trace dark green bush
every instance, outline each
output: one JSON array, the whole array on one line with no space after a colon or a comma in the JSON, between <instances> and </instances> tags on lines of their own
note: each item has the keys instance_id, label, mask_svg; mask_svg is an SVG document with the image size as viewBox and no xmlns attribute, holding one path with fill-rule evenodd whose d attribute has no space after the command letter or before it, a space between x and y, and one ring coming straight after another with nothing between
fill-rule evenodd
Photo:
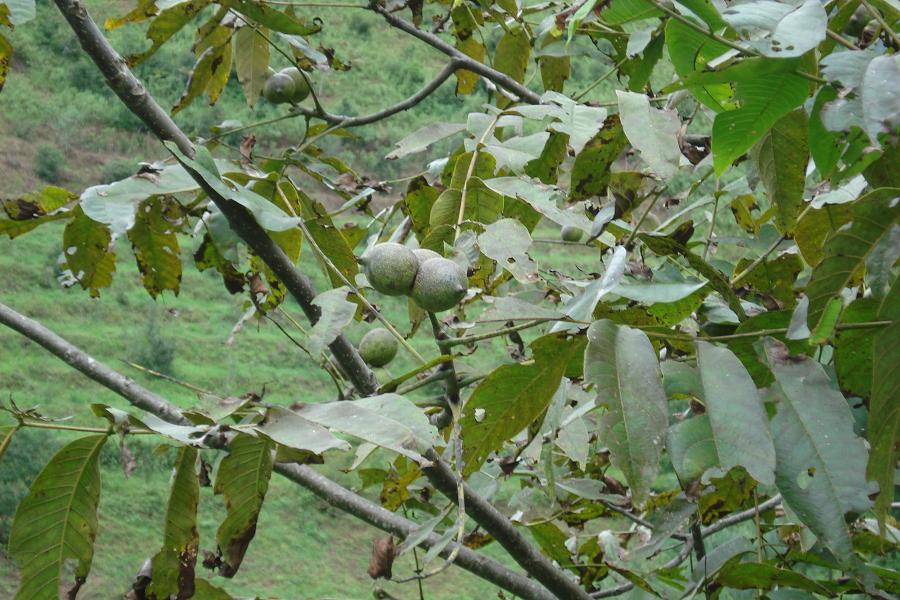
<instances>
[{"instance_id":1,"label":"dark green bush","mask_svg":"<svg viewBox=\"0 0 900 600\"><path fill-rule=\"evenodd\" d=\"M34 172L37 176L46 181L55 184L61 183L64 178L64 174L66 165L66 158L62 151L52 145L46 144L42 144L37 147L37 153L35 159Z\"/></svg>"}]
</instances>

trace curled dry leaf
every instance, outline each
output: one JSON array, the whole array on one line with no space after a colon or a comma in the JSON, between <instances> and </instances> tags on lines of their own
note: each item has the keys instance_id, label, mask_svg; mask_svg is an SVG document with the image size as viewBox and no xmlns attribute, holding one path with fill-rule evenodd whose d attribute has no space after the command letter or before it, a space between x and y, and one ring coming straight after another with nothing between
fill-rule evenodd
<instances>
[{"instance_id":1,"label":"curled dry leaf","mask_svg":"<svg viewBox=\"0 0 900 600\"><path fill-rule=\"evenodd\" d=\"M377 579L380 577L387 579L391 579L393 562L396 556L396 549L393 536L388 536L376 539L373 544L373 548L367 572L372 579Z\"/></svg>"}]
</instances>

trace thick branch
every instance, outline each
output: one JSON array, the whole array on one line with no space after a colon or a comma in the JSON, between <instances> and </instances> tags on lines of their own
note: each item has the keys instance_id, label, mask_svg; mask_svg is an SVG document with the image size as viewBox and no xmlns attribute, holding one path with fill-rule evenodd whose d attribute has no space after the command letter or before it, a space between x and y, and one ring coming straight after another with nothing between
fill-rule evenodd
<instances>
[{"instance_id":1,"label":"thick branch","mask_svg":"<svg viewBox=\"0 0 900 600\"><path fill-rule=\"evenodd\" d=\"M171 423L188 424L179 409L164 399L102 363L42 325L0 303L0 322L40 345L89 378L118 394L133 405ZM275 466L277 472L308 489L334 506L382 530L405 538L416 528L416 524L377 505L339 485L307 466L280 463ZM554 596L529 579L510 570L493 560L466 548L461 548L455 562L465 569L519 596L536 600L553 600ZM426 548L438 543L439 536L432 534L422 543ZM449 544L440 555L447 556L453 551L454 544Z\"/></svg>"},{"instance_id":2,"label":"thick branch","mask_svg":"<svg viewBox=\"0 0 900 600\"><path fill-rule=\"evenodd\" d=\"M578 584L560 569L554 566L540 551L523 536L511 521L502 514L491 504L471 490L468 484L464 484L465 501L467 514L471 517L496 539L525 570L561 598L573 600L580 599L588 600L590 596ZM456 492L456 479L449 467L433 449L424 454L435 466L424 469L425 474L434 486L451 500L455 500Z\"/></svg>"},{"instance_id":3,"label":"thick branch","mask_svg":"<svg viewBox=\"0 0 900 600\"><path fill-rule=\"evenodd\" d=\"M540 104L540 95L534 92L507 75L469 57L446 42L436 35L420 29L413 24L387 11L374 0L370 5L371 9L382 16L388 24L417 38L453 59L457 66L476 73L505 89L516 96L522 101L532 104Z\"/></svg>"},{"instance_id":4,"label":"thick branch","mask_svg":"<svg viewBox=\"0 0 900 600\"><path fill-rule=\"evenodd\" d=\"M414 107L434 92L459 68L457 62L454 58L427 85L405 100L372 114L354 117L329 113L296 106L295 111L300 114L321 119L333 125L339 125L345 128L361 126L377 122Z\"/></svg>"},{"instance_id":5,"label":"thick branch","mask_svg":"<svg viewBox=\"0 0 900 600\"><path fill-rule=\"evenodd\" d=\"M144 122L158 138L175 142L183 153L189 156L194 156L193 144L158 104L131 71L123 59L110 44L79 0L56 0L57 6L75 33L83 49L103 73L109 85L129 109ZM231 227L241 238L272 270L298 302L309 320L314 323L319 319L319 310L312 302L317 293L310 280L296 269L288 257L266 232L244 208L220 196L198 174L188 171L226 217ZM377 384L375 377L346 338L340 334L329 347L361 394L373 393Z\"/></svg>"},{"instance_id":6,"label":"thick branch","mask_svg":"<svg viewBox=\"0 0 900 600\"><path fill-rule=\"evenodd\" d=\"M193 156L193 148L188 139L148 93L98 29L80 0L55 0L57 6L71 26L85 51L104 73L111 72L107 79L111 86L120 85L141 90L141 95L120 93L119 97L160 139L174 139L185 154ZM315 322L320 314L313 301L316 292L307 277L299 272L280 248L244 208L220 196L198 174L187 169L227 218L230 226L273 271L299 303L311 321ZM465 501L474 505L471 517L493 535L512 555L514 559L559 597L577 599L589 596L557 568L517 531L513 524L484 499L467 488ZM376 380L353 346L341 334L330 346L335 358L364 396L375 393L377 386ZM428 471L428 477L434 485L451 499L456 500L457 478L443 462ZM488 68L498 85L505 80L507 88L529 101L538 102L539 97L505 75ZM454 59L467 68L488 69L451 48ZM385 19L407 27L406 22L384 12Z\"/></svg>"}]
</instances>

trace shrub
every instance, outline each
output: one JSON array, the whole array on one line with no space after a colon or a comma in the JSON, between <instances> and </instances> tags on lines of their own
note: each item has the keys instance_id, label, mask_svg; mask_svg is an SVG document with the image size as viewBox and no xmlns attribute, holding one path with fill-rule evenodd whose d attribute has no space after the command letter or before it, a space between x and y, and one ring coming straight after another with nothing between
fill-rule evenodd
<instances>
[{"instance_id":1,"label":"shrub","mask_svg":"<svg viewBox=\"0 0 900 600\"><path fill-rule=\"evenodd\" d=\"M176 349L175 343L172 339L165 336L161 330L160 320L157 314L153 312L142 335L134 340L130 354L131 360L140 365L165 374L171 375Z\"/></svg>"},{"instance_id":2,"label":"shrub","mask_svg":"<svg viewBox=\"0 0 900 600\"><path fill-rule=\"evenodd\" d=\"M65 155L57 147L47 144L43 144L38 146L35 160L34 171L36 175L42 179L51 183L59 183L63 180L66 163Z\"/></svg>"},{"instance_id":3,"label":"shrub","mask_svg":"<svg viewBox=\"0 0 900 600\"><path fill-rule=\"evenodd\" d=\"M133 160L123 159L115 159L109 161L103 166L101 174L102 183L110 183L124 179L134 174L137 170L137 166Z\"/></svg>"}]
</instances>

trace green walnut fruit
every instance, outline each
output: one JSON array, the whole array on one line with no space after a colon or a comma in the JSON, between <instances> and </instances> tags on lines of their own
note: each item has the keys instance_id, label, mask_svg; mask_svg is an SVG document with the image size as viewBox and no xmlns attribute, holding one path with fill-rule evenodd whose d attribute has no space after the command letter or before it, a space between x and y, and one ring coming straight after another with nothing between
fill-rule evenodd
<instances>
[{"instance_id":1,"label":"green walnut fruit","mask_svg":"<svg viewBox=\"0 0 900 600\"><path fill-rule=\"evenodd\" d=\"M359 353L363 360L371 367L382 367L390 363L396 355L398 350L398 341L389 331L383 328L377 328L368 332L361 340L358 347Z\"/></svg>"},{"instance_id":2,"label":"green walnut fruit","mask_svg":"<svg viewBox=\"0 0 900 600\"><path fill-rule=\"evenodd\" d=\"M583 235L583 231L579 228L574 226L564 226L561 231L561 240L568 242L576 242L580 241Z\"/></svg>"},{"instance_id":3,"label":"green walnut fruit","mask_svg":"<svg viewBox=\"0 0 900 600\"><path fill-rule=\"evenodd\" d=\"M310 92L310 86L306 78L301 73L297 67L289 67L280 71L281 74L289 75L294 83L294 93L291 99L292 102L299 103L309 96Z\"/></svg>"},{"instance_id":4,"label":"green walnut fruit","mask_svg":"<svg viewBox=\"0 0 900 600\"><path fill-rule=\"evenodd\" d=\"M391 296L409 295L419 267L419 261L413 251L403 245L391 242L387 242L375 245L360 258L367 278L372 287L381 293Z\"/></svg>"},{"instance_id":5,"label":"green walnut fruit","mask_svg":"<svg viewBox=\"0 0 900 600\"><path fill-rule=\"evenodd\" d=\"M293 79L288 75L281 73L275 73L266 80L263 90L263 95L270 103L277 104L291 102L295 92L295 84Z\"/></svg>"},{"instance_id":6,"label":"green walnut fruit","mask_svg":"<svg viewBox=\"0 0 900 600\"><path fill-rule=\"evenodd\" d=\"M427 260L434 258L441 258L440 254L432 250L424 248L414 249L413 251L417 258L420 266Z\"/></svg>"},{"instance_id":7,"label":"green walnut fruit","mask_svg":"<svg viewBox=\"0 0 900 600\"><path fill-rule=\"evenodd\" d=\"M411 295L414 301L423 309L430 312L439 312L450 309L459 303L466 294L468 281L465 270L453 261L443 258L430 258L420 265L416 276Z\"/></svg>"}]
</instances>

